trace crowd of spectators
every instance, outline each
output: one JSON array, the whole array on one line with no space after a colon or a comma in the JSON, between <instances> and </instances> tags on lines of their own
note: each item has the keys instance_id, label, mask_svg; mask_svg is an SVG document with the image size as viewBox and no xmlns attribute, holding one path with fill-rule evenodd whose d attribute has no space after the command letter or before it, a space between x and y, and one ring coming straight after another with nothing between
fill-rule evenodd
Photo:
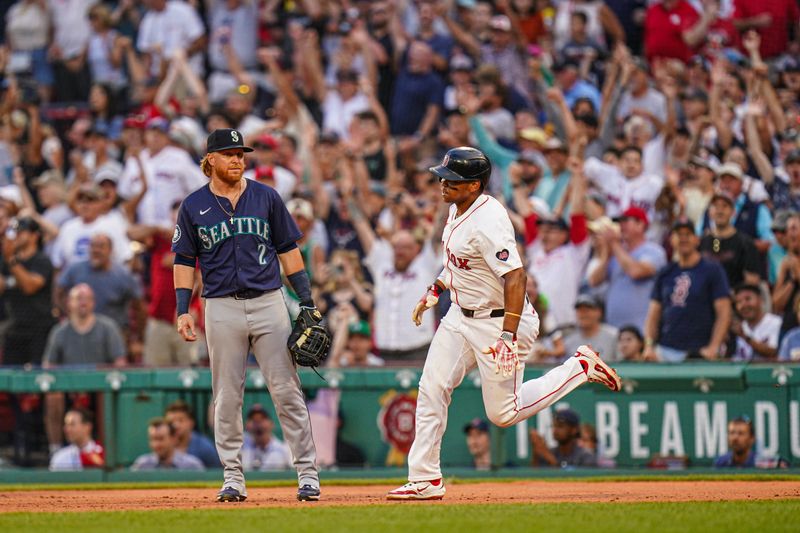
<instances>
[{"instance_id":1,"label":"crowd of spectators","mask_svg":"<svg viewBox=\"0 0 800 533\"><path fill-rule=\"evenodd\" d=\"M189 405L179 399L167 407L165 416L151 419L147 425L147 442L150 452L138 456L129 467L133 471L171 470L196 471L219 469L221 465L209 439L193 431L194 421ZM553 412L551 434L547 438L534 429L529 430L530 464L535 467L576 468L614 468L617 463L600 448L594 426L589 423L581 423L580 415L572 409L562 408ZM255 404L247 411L241 463L246 471L287 471L293 468L292 455L287 445L274 434L275 425L269 412L260 404ZM104 467L106 463L104 447L93 439L95 426L93 413L85 408L77 407L66 412L63 422L67 445L55 450L50 460L50 471L74 471ZM747 416L738 416L727 423L727 452L715 458L713 465L718 468L786 468L790 465L784 458L758 453L753 423ZM498 467L493 453L489 422L476 417L464 426L465 447L471 457L471 467L481 471L488 471ZM350 467L363 467L367 465L361 448L336 437L335 463L327 466ZM647 466L661 469L667 460L684 467L689 463L687 457L663 457L656 455ZM183 423L174 416L178 414L187 416ZM511 461L503 466L511 468L515 466Z\"/></svg>"},{"instance_id":2,"label":"crowd of spectators","mask_svg":"<svg viewBox=\"0 0 800 533\"><path fill-rule=\"evenodd\" d=\"M795 2L665 0L656 2L412 0L391 1L261 2L246 0L117 2L27 0L8 6L0 65L3 70L0 151L5 177L0 189L4 365L131 364L166 366L203 363L204 351L177 341L168 247L177 204L206 180L197 165L208 130L236 126L255 148L246 177L275 186L305 234L301 244L320 304L346 337L369 331L368 360L413 364L424 359L437 316L414 328L405 315L440 266L439 237L448 212L427 167L454 145L477 145L495 165L489 191L507 205L518 232L544 326L533 359L544 363L570 355L576 342L594 341L611 360L623 357L613 341L622 329L643 340L643 350L626 352L625 358L680 361L688 357L762 359L792 356L778 344L797 323L797 183L800 179L798 13ZM757 287L763 312L747 319L731 300L733 289ZM77 286L86 301L90 288L97 318L78 326ZM336 355L345 361L355 354L346 338ZM73 359L68 348L83 344L94 345Z\"/></svg>"},{"instance_id":3,"label":"crowd of spectators","mask_svg":"<svg viewBox=\"0 0 800 533\"><path fill-rule=\"evenodd\" d=\"M579 342L595 343L609 360L682 362L687 359L797 360L800 355L800 16L795 0L375 0L207 0L118 0L24 0L5 4L0 63L0 279L1 365L19 366L115 365L186 366L205 362L204 343L183 344L175 331L170 244L177 208L185 195L207 183L198 165L209 130L235 126L253 148L246 177L276 188L304 235L300 243L315 294L336 338L331 364L338 366L421 365L447 299L416 328L408 318L415 301L441 268L440 236L448 215L437 182L427 170L452 146L473 145L487 153L494 167L488 190L508 207L529 276L528 292L543 322L530 362L550 363L569 356ZM64 397L48 394L50 447L60 442ZM152 425L153 439L167 442L178 427ZM202 305L191 307L202 327ZM290 289L285 290L291 309L297 303Z\"/></svg>"}]
</instances>

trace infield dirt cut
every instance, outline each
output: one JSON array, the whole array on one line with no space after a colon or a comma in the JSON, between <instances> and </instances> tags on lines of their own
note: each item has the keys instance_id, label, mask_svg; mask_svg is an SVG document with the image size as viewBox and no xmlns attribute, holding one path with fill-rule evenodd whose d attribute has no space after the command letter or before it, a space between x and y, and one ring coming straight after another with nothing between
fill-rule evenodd
<instances>
[{"instance_id":1,"label":"infield dirt cut","mask_svg":"<svg viewBox=\"0 0 800 533\"><path fill-rule=\"evenodd\" d=\"M295 500L296 489L289 487L249 489L247 502L220 504L215 501L215 490L206 488L166 489L84 490L39 490L7 492L0 494L0 513L17 512L70 512L215 508L244 508L321 506L455 504L589 502L665 502L800 499L800 481L641 481L619 482L559 482L520 481L505 483L450 484L444 500L437 502L390 502L385 499L386 494L393 486L323 486L321 502L299 502Z\"/></svg>"}]
</instances>

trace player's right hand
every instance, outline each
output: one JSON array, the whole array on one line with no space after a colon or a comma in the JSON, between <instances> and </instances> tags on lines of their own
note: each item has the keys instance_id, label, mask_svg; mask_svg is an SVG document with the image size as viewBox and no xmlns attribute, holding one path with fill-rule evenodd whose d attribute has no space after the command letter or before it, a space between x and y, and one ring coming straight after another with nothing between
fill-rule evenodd
<instances>
[{"instance_id":1,"label":"player's right hand","mask_svg":"<svg viewBox=\"0 0 800 533\"><path fill-rule=\"evenodd\" d=\"M442 290L437 284L432 284L416 305L412 313L412 320L416 326L420 326L422 322L422 316L426 310L436 305L438 302Z\"/></svg>"},{"instance_id":2,"label":"player's right hand","mask_svg":"<svg viewBox=\"0 0 800 533\"><path fill-rule=\"evenodd\" d=\"M194 320L191 314L186 313L179 316L177 320L177 330L184 340L191 342L197 339Z\"/></svg>"}]
</instances>

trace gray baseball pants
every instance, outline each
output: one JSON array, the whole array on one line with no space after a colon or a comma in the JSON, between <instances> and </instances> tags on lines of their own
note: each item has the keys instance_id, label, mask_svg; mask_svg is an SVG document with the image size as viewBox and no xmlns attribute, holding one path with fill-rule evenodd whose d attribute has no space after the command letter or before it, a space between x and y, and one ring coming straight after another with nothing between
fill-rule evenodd
<instances>
[{"instance_id":1,"label":"gray baseball pants","mask_svg":"<svg viewBox=\"0 0 800 533\"><path fill-rule=\"evenodd\" d=\"M245 481L242 464L243 426L242 411L248 352L253 352L264 377L278 416L285 440L291 450L300 485L308 484L319 488L319 477L309 415L295 367L285 343L291 331L291 323L281 290L274 290L252 299L238 300L231 297L205 299L206 331L211 365L216 447L224 469L224 487L232 487L246 495Z\"/></svg>"}]
</instances>

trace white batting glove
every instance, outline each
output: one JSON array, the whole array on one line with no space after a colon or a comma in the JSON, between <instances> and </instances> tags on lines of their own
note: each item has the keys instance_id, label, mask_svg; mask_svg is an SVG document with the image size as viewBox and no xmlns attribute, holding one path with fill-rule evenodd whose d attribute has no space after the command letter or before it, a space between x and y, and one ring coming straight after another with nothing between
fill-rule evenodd
<instances>
[{"instance_id":1,"label":"white batting glove","mask_svg":"<svg viewBox=\"0 0 800 533\"><path fill-rule=\"evenodd\" d=\"M442 293L442 289L437 284L432 284L416 305L412 313L412 320L416 326L420 326L422 322L422 316L424 312L438 303L440 294Z\"/></svg>"},{"instance_id":2,"label":"white batting glove","mask_svg":"<svg viewBox=\"0 0 800 533\"><path fill-rule=\"evenodd\" d=\"M495 364L495 373L502 373L502 377L511 377L515 370L522 370L523 366L519 359L518 346L515 334L509 331L503 331L494 346L483 349L483 353L491 355Z\"/></svg>"}]
</instances>

